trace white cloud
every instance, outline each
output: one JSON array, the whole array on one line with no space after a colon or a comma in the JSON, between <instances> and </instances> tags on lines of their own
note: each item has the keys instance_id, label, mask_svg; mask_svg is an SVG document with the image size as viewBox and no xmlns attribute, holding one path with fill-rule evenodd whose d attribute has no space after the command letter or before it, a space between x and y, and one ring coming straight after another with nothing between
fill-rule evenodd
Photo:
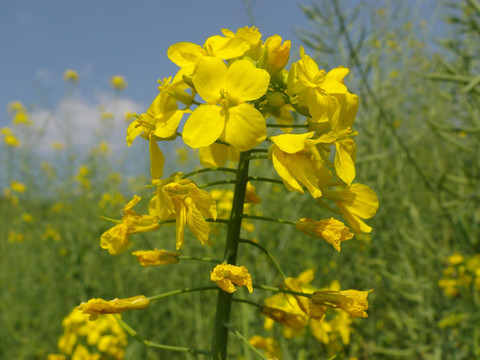
<instances>
[{"instance_id":1,"label":"white cloud","mask_svg":"<svg viewBox=\"0 0 480 360\"><path fill-rule=\"evenodd\" d=\"M34 109L31 114L33 121L40 133L37 148L42 155L48 155L54 152L52 145L58 143L71 147L74 151L84 154L94 147L99 145L101 141L106 141L114 153L126 148L126 130L128 123L125 119L125 112L132 112L141 113L145 111L145 106L130 99L99 92L94 103L89 102L81 96L72 96L58 102L52 110L42 109Z\"/></svg>"}]
</instances>

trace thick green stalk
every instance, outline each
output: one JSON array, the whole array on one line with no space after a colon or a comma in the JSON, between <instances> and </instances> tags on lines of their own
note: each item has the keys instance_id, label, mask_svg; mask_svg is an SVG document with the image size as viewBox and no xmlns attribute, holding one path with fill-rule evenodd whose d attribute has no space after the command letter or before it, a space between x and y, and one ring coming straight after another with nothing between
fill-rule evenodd
<instances>
[{"instance_id":1,"label":"thick green stalk","mask_svg":"<svg viewBox=\"0 0 480 360\"><path fill-rule=\"evenodd\" d=\"M229 222L226 242L224 256L224 262L232 265L236 265L237 253L238 249L246 188L248 180L249 156L251 152L243 152L240 156L237 170L235 187L231 213ZM232 294L219 289L218 292L214 332L212 342L212 358L215 360L227 360L228 329L223 325L229 322L232 299Z\"/></svg>"}]
</instances>

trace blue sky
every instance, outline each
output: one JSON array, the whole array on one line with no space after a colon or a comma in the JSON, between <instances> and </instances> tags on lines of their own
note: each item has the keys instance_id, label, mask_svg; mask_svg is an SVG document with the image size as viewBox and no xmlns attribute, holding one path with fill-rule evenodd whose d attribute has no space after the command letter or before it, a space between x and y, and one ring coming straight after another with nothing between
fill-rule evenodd
<instances>
[{"instance_id":1,"label":"blue sky","mask_svg":"<svg viewBox=\"0 0 480 360\"><path fill-rule=\"evenodd\" d=\"M185 0L166 1L156 0L129 1L123 0L89 0L77 1L55 0L28 0L22 1L0 0L0 126L5 126L11 121L6 111L8 102L19 100L28 105L53 107L66 91L66 86L61 79L65 69L76 69L80 75L79 90L85 101L93 101L104 91L109 91L108 80L112 75L124 75L129 85L123 95L141 105L147 106L156 94L156 79L174 75L177 68L165 57L168 46L176 42L187 41L201 44L209 36L220 33L221 28L235 29L249 24L244 0L207 0L203 1ZM304 25L306 21L298 4L309 2L297 0L250 0L255 23L265 38L275 33L294 42L294 48L298 48L299 44L292 31L294 27Z\"/></svg>"}]
</instances>

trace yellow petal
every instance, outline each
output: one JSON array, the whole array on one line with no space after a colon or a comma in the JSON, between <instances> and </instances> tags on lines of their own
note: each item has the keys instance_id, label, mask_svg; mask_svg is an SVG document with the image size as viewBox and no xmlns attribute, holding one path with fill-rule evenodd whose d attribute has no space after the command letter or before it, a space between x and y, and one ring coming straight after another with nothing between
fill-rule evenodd
<instances>
[{"instance_id":1,"label":"yellow petal","mask_svg":"<svg viewBox=\"0 0 480 360\"><path fill-rule=\"evenodd\" d=\"M350 185L354 179L356 174L355 169L356 149L356 145L353 139L346 139L339 141L335 142L336 153L335 158L335 170L338 176L346 183Z\"/></svg>"},{"instance_id":2,"label":"yellow petal","mask_svg":"<svg viewBox=\"0 0 480 360\"><path fill-rule=\"evenodd\" d=\"M177 65L182 68L190 65L195 64L198 58L206 55L205 50L200 46L196 44L187 42L180 42L170 46L167 52L168 58Z\"/></svg>"},{"instance_id":3,"label":"yellow petal","mask_svg":"<svg viewBox=\"0 0 480 360\"><path fill-rule=\"evenodd\" d=\"M199 95L207 102L217 102L220 98L220 93L221 89L225 89L225 79L227 72L227 67L223 61L217 58L211 57L202 57L197 61L192 78L195 88Z\"/></svg>"},{"instance_id":4,"label":"yellow petal","mask_svg":"<svg viewBox=\"0 0 480 360\"><path fill-rule=\"evenodd\" d=\"M222 107L215 105L208 105L207 104L198 106L186 121L183 131L183 141L189 146L193 148L198 148L208 146L215 142L219 138L225 127L225 119Z\"/></svg>"},{"instance_id":5,"label":"yellow petal","mask_svg":"<svg viewBox=\"0 0 480 360\"><path fill-rule=\"evenodd\" d=\"M151 167L150 166L151 172L151 179L158 179L163 177L163 168L165 163L165 159L163 154L158 145L157 142L153 136L151 136L149 142L149 147Z\"/></svg>"},{"instance_id":6,"label":"yellow petal","mask_svg":"<svg viewBox=\"0 0 480 360\"><path fill-rule=\"evenodd\" d=\"M276 136L272 136L270 139L283 151L287 153L292 154L301 151L305 149L305 140L311 138L315 132L310 132L303 134L284 134Z\"/></svg>"},{"instance_id":7,"label":"yellow petal","mask_svg":"<svg viewBox=\"0 0 480 360\"><path fill-rule=\"evenodd\" d=\"M256 108L251 105L246 103L242 103L237 106L232 107L228 109L228 114L224 132L223 139L237 150L243 152L251 149L265 140L267 134L266 129L266 123L264 117Z\"/></svg>"},{"instance_id":8,"label":"yellow petal","mask_svg":"<svg viewBox=\"0 0 480 360\"><path fill-rule=\"evenodd\" d=\"M228 96L239 102L254 100L259 98L265 94L268 88L270 76L266 70L256 68L251 61L245 59L236 61L228 68L225 81L225 86L228 92Z\"/></svg>"},{"instance_id":9,"label":"yellow petal","mask_svg":"<svg viewBox=\"0 0 480 360\"><path fill-rule=\"evenodd\" d=\"M275 169L289 191L302 193L304 192L301 185L299 183L289 170L285 152L284 152L276 146L274 146L270 149L269 154Z\"/></svg>"},{"instance_id":10,"label":"yellow petal","mask_svg":"<svg viewBox=\"0 0 480 360\"><path fill-rule=\"evenodd\" d=\"M199 150L200 161L203 166L208 168L211 167L221 167L225 165L228 158L228 150L229 146L222 144L214 143L209 146L205 147L201 147Z\"/></svg>"}]
</instances>

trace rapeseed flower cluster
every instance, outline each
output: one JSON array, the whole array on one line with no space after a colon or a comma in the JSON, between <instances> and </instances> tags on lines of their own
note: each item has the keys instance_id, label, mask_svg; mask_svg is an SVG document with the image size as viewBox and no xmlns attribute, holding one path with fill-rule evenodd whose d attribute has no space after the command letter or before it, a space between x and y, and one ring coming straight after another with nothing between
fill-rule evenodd
<instances>
[{"instance_id":1,"label":"rapeseed flower cluster","mask_svg":"<svg viewBox=\"0 0 480 360\"><path fill-rule=\"evenodd\" d=\"M480 253L467 258L459 253L455 253L448 257L445 269L443 271L443 278L438 281L438 286L444 289L445 295L451 298L459 297L462 292L480 291Z\"/></svg>"},{"instance_id":2,"label":"rapeseed flower cluster","mask_svg":"<svg viewBox=\"0 0 480 360\"><path fill-rule=\"evenodd\" d=\"M210 273L210 278L219 288L212 354L213 358L226 359L226 336L232 298L238 287L246 287L251 294L255 286L265 290L273 289L277 294L265 300L260 312L267 317L266 328L271 329L274 322L284 324L284 335L290 338L309 326L315 337L325 344L341 341L344 345L349 343L351 317L366 317L368 291L341 290L337 284L323 290L312 288L313 272L308 270L296 278L286 277L278 263L260 241L240 238L241 228L256 229L247 223L257 220L294 225L304 235L322 239L339 251L342 243L353 238L355 234L370 233L372 228L364 221L374 216L378 207L377 195L368 186L357 182L355 167L357 150L353 125L358 106L358 96L349 92L344 82L349 70L341 66L328 71L319 68L315 61L300 47L298 60L286 68L290 57L291 43L274 34L263 42L261 33L254 27L243 27L234 32L223 28L222 34L208 37L202 45L186 42L175 43L167 51L168 58L179 67L176 74L159 80L158 93L146 111L135 118L128 126L126 140L129 147L139 136L148 142L152 196L148 202L148 214L139 214L132 209L141 199L136 195L124 206L122 220L112 220L116 225L101 235L100 246L114 256L131 247L130 236L137 233L156 231L164 225L175 223L175 241L167 242L167 249L139 250L133 252L142 266L169 265L187 258L180 253L185 243L185 226L202 245L211 243L211 222L226 224L228 228L223 260L196 258L217 263ZM287 191L309 195L320 210L326 210L334 214L322 219L314 212L295 221L250 214L250 205L262 201L256 194L252 181L283 184ZM262 250L285 279L280 288L256 286L253 273L246 266L237 264L238 245L241 241ZM165 156L163 142L180 138L187 147L197 151L203 168L189 173L178 172L168 176L164 175ZM160 295L148 298L141 295L130 299L106 301L94 298L78 307L93 318L100 314L146 307L148 302L165 297ZM257 160L270 164L278 175L277 179L249 176L249 162ZM236 179L225 179L203 184L191 180L202 172L234 173ZM257 338L250 341L276 357L274 342ZM214 185L233 185L234 190L211 189ZM121 91L123 82L112 80L112 86ZM328 308L334 309L335 316L327 318ZM201 290L190 288L177 293Z\"/></svg>"},{"instance_id":3,"label":"rapeseed flower cluster","mask_svg":"<svg viewBox=\"0 0 480 360\"><path fill-rule=\"evenodd\" d=\"M89 359L103 359L120 360L124 359L127 343L127 335L112 315L106 315L99 317L96 322L89 321L89 316L84 314L76 308L71 311L69 315L63 319L62 324L64 331L58 342L59 354L51 354L47 355L47 360L63 360L70 359L74 360Z\"/></svg>"}]
</instances>

